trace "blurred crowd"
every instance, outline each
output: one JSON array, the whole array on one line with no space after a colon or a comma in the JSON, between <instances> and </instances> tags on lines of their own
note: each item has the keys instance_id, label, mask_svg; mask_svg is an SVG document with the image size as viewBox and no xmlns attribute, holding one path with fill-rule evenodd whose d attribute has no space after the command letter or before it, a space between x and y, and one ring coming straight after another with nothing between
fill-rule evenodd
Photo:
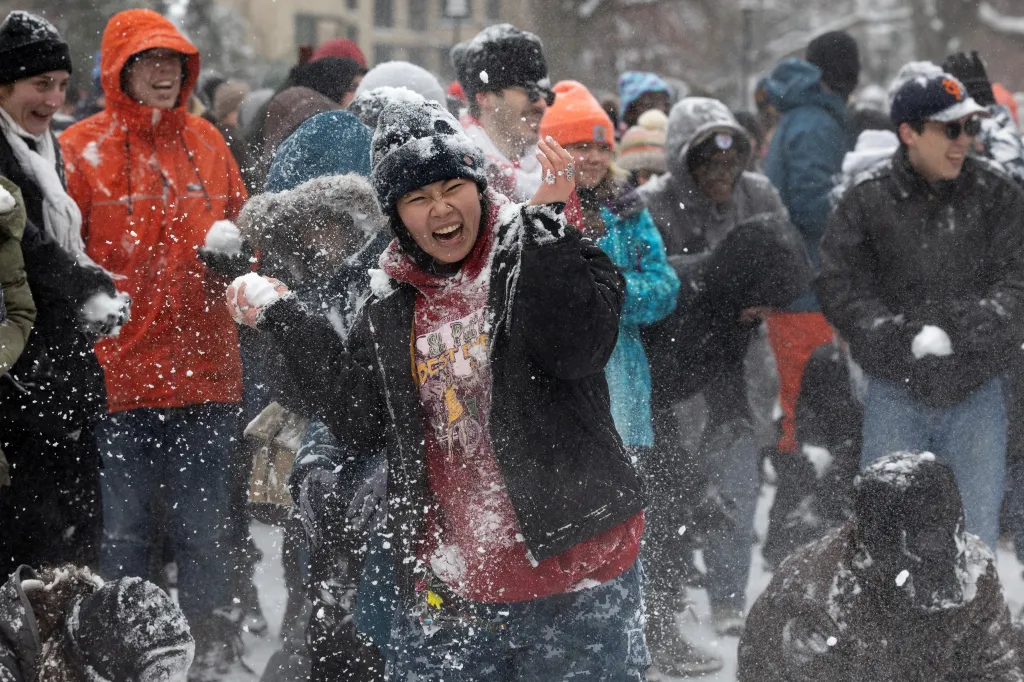
<instances>
[{"instance_id":1,"label":"blurred crowd","mask_svg":"<svg viewBox=\"0 0 1024 682\"><path fill-rule=\"evenodd\" d=\"M550 76L540 39L505 23L454 47L452 84L407 61L370 65L356 44L339 38L320 45L273 90L202 71L199 52L166 17L140 8L111 17L92 74L96 93L70 101L71 49L52 25L29 12L10 12L0 28L0 573L0 681L257 680L246 664L243 634L268 635L253 574L262 558L249 533L252 519L282 527L287 604L280 647L262 680L640 680L716 673L723 661L686 640L676 618L687 611L688 589L706 589L716 635L739 638L739 680L1024 680L993 554L1002 536L1024 561L1024 151L1014 95L991 80L978 52L905 65L887 88L861 83L859 45L845 32L826 32L758 81L752 111L742 111L650 72L622 72L614 95ZM774 580L747 613L756 506L764 483L776 488L761 551Z\"/></svg>"}]
</instances>

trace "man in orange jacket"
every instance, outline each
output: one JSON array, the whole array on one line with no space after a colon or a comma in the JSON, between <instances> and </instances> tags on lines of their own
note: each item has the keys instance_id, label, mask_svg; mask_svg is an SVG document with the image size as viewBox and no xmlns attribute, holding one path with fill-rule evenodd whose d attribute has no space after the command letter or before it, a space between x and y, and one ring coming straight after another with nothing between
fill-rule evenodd
<instances>
[{"instance_id":1,"label":"man in orange jacket","mask_svg":"<svg viewBox=\"0 0 1024 682\"><path fill-rule=\"evenodd\" d=\"M247 197L242 178L223 138L211 124L184 109L200 73L199 52L168 20L149 10L131 10L115 15L106 26L101 45L101 79L108 108L68 129L61 138L70 193L81 208L87 254L116 277L133 300L133 318L117 337L102 342L95 348L106 375L109 416L96 432L105 463L102 478L104 529L100 564L104 579L148 574L155 524L149 505L161 494L179 571L179 600L197 638L197 669L226 670L238 652L231 635L231 571L229 531L230 463L237 430L242 383L237 330L221 304L225 283L196 257L215 221L234 219Z\"/></svg>"}]
</instances>

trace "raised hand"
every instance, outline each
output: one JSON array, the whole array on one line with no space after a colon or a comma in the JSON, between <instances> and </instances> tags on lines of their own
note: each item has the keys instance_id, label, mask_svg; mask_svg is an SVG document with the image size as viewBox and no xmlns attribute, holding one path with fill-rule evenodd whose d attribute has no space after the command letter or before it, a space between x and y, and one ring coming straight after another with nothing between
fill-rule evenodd
<instances>
[{"instance_id":1,"label":"raised hand","mask_svg":"<svg viewBox=\"0 0 1024 682\"><path fill-rule=\"evenodd\" d=\"M540 152L537 157L541 164L543 181L530 203L532 205L539 205L557 203L567 203L575 188L575 169L571 155L549 136L539 141L538 146Z\"/></svg>"}]
</instances>

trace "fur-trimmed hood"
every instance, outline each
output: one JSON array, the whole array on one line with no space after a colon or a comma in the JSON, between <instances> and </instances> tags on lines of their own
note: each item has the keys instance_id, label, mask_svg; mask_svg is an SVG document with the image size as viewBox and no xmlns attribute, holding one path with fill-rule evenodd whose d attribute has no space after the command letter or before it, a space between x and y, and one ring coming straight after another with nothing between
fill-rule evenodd
<instances>
[{"instance_id":1,"label":"fur-trimmed hood","mask_svg":"<svg viewBox=\"0 0 1024 682\"><path fill-rule=\"evenodd\" d=\"M243 235L256 248L271 255L282 256L291 252L301 229L310 225L337 226L341 229L354 230L359 234L361 243L369 242L385 224L377 199L368 180L360 175L348 174L315 178L288 190L266 193L252 197L244 206L239 216L238 223Z\"/></svg>"}]
</instances>

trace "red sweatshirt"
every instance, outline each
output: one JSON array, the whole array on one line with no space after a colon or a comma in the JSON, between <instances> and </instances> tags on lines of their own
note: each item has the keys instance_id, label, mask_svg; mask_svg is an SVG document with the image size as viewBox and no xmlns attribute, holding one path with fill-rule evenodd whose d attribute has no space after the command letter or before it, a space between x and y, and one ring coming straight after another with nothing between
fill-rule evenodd
<instances>
[{"instance_id":1,"label":"red sweatshirt","mask_svg":"<svg viewBox=\"0 0 1024 682\"><path fill-rule=\"evenodd\" d=\"M479 602L516 602L584 588L613 579L636 562L643 525L642 513L628 521L541 563L532 562L495 456L489 430L492 387L490 364L490 340L486 331L488 293L495 221L499 206L494 206L471 254L456 276L444 277L424 272L392 244L381 258L382 269L392 278L412 284L418 291L415 309L415 372L424 411L428 483L438 510L428 518L428 537L424 558L436 575L458 595Z\"/></svg>"}]
</instances>

